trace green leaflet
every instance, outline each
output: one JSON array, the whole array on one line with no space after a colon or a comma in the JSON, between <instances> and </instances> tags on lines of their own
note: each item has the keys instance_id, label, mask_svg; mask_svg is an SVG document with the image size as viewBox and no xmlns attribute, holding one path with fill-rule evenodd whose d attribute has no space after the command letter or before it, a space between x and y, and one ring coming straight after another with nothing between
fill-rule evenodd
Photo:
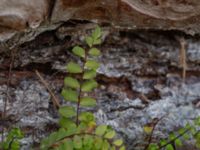
<instances>
[{"instance_id":1,"label":"green leaflet","mask_svg":"<svg viewBox=\"0 0 200 150\"><path fill-rule=\"evenodd\" d=\"M114 138L114 137L116 134L116 132L112 130L110 131L108 131L105 135L104 137L108 139L110 139Z\"/></svg>"},{"instance_id":2,"label":"green leaflet","mask_svg":"<svg viewBox=\"0 0 200 150\"><path fill-rule=\"evenodd\" d=\"M171 140L174 140L176 137L177 136L173 133L172 132L169 136L170 141Z\"/></svg>"},{"instance_id":3,"label":"green leaflet","mask_svg":"<svg viewBox=\"0 0 200 150\"><path fill-rule=\"evenodd\" d=\"M93 31L92 35L93 43L93 45L97 45L101 44L101 38L100 38L102 34L101 31L100 27L98 27Z\"/></svg>"},{"instance_id":4,"label":"green leaflet","mask_svg":"<svg viewBox=\"0 0 200 150\"><path fill-rule=\"evenodd\" d=\"M191 132L194 136L195 135L197 131L196 127L192 126L194 127L191 127Z\"/></svg>"},{"instance_id":5,"label":"green leaflet","mask_svg":"<svg viewBox=\"0 0 200 150\"><path fill-rule=\"evenodd\" d=\"M92 33L92 35L93 39L97 39L101 37L102 33L101 34L101 29L98 25Z\"/></svg>"},{"instance_id":6,"label":"green leaflet","mask_svg":"<svg viewBox=\"0 0 200 150\"><path fill-rule=\"evenodd\" d=\"M65 128L60 128L58 132L55 132L51 133L49 137L43 140L42 140L41 144L42 142L40 149L45 150L43 149L48 149L50 147L56 142L63 139L65 137L69 136L75 133L76 132L71 133L73 132L71 131L70 132L64 129ZM73 129L69 129L71 130Z\"/></svg>"},{"instance_id":7,"label":"green leaflet","mask_svg":"<svg viewBox=\"0 0 200 150\"><path fill-rule=\"evenodd\" d=\"M85 65L88 69L93 69L94 70L98 69L100 65L97 61L93 60L88 60Z\"/></svg>"},{"instance_id":8,"label":"green leaflet","mask_svg":"<svg viewBox=\"0 0 200 150\"><path fill-rule=\"evenodd\" d=\"M57 141L64 138L64 137L69 136L66 130L67 129L61 128L60 128L57 133Z\"/></svg>"},{"instance_id":9,"label":"green leaflet","mask_svg":"<svg viewBox=\"0 0 200 150\"><path fill-rule=\"evenodd\" d=\"M92 79L96 77L96 71L94 70L87 70L84 72L83 79Z\"/></svg>"},{"instance_id":10,"label":"green leaflet","mask_svg":"<svg viewBox=\"0 0 200 150\"><path fill-rule=\"evenodd\" d=\"M183 145L181 140L180 139L176 139L175 141L175 145L179 147L181 147Z\"/></svg>"},{"instance_id":11,"label":"green leaflet","mask_svg":"<svg viewBox=\"0 0 200 150\"><path fill-rule=\"evenodd\" d=\"M76 125L71 119L63 117L61 117L59 121L59 125L62 127L67 129L72 126Z\"/></svg>"},{"instance_id":12,"label":"green leaflet","mask_svg":"<svg viewBox=\"0 0 200 150\"><path fill-rule=\"evenodd\" d=\"M169 144L166 146L166 150L174 150L173 146L171 145L173 144Z\"/></svg>"},{"instance_id":13,"label":"green leaflet","mask_svg":"<svg viewBox=\"0 0 200 150\"><path fill-rule=\"evenodd\" d=\"M76 89L80 88L80 85L77 79L70 77L66 77L64 80L64 82L65 86Z\"/></svg>"},{"instance_id":14,"label":"green leaflet","mask_svg":"<svg viewBox=\"0 0 200 150\"><path fill-rule=\"evenodd\" d=\"M82 69L79 64L73 62L69 62L67 66L67 71L70 73L82 73Z\"/></svg>"},{"instance_id":15,"label":"green leaflet","mask_svg":"<svg viewBox=\"0 0 200 150\"><path fill-rule=\"evenodd\" d=\"M90 135L88 135L86 134L83 139L83 142L84 146L88 147L87 146L89 147L92 146L93 142L94 142L94 138Z\"/></svg>"},{"instance_id":16,"label":"green leaflet","mask_svg":"<svg viewBox=\"0 0 200 150\"><path fill-rule=\"evenodd\" d=\"M86 42L89 47L92 47L93 43L93 38L89 36L87 37L86 38Z\"/></svg>"},{"instance_id":17,"label":"green leaflet","mask_svg":"<svg viewBox=\"0 0 200 150\"><path fill-rule=\"evenodd\" d=\"M179 129L178 132L179 134L183 134L186 130L183 128Z\"/></svg>"},{"instance_id":18,"label":"green leaflet","mask_svg":"<svg viewBox=\"0 0 200 150\"><path fill-rule=\"evenodd\" d=\"M167 141L163 139L160 141L160 145L162 146L167 144Z\"/></svg>"},{"instance_id":19,"label":"green leaflet","mask_svg":"<svg viewBox=\"0 0 200 150\"><path fill-rule=\"evenodd\" d=\"M100 150L102 148L103 142L102 138L98 137L96 137L94 143L94 147L98 150Z\"/></svg>"},{"instance_id":20,"label":"green leaflet","mask_svg":"<svg viewBox=\"0 0 200 150\"><path fill-rule=\"evenodd\" d=\"M57 132L52 132L54 133L51 133L47 140L47 147L49 147L54 144L57 140L58 139L57 136L58 136Z\"/></svg>"},{"instance_id":21,"label":"green leaflet","mask_svg":"<svg viewBox=\"0 0 200 150\"><path fill-rule=\"evenodd\" d=\"M73 144L74 148L78 149L82 148L82 138L80 136L76 135L75 135L73 139Z\"/></svg>"},{"instance_id":22,"label":"green leaflet","mask_svg":"<svg viewBox=\"0 0 200 150\"><path fill-rule=\"evenodd\" d=\"M157 144L153 143L151 143L148 148L148 150L159 150L159 148Z\"/></svg>"},{"instance_id":23,"label":"green leaflet","mask_svg":"<svg viewBox=\"0 0 200 150\"><path fill-rule=\"evenodd\" d=\"M12 150L19 150L20 149L20 145L19 141L16 141L16 140L12 142L11 147Z\"/></svg>"},{"instance_id":24,"label":"green leaflet","mask_svg":"<svg viewBox=\"0 0 200 150\"><path fill-rule=\"evenodd\" d=\"M93 45L97 45L101 44L102 40L101 42L101 39L96 39L93 41Z\"/></svg>"},{"instance_id":25,"label":"green leaflet","mask_svg":"<svg viewBox=\"0 0 200 150\"><path fill-rule=\"evenodd\" d=\"M76 115L76 111L75 111L74 107L68 106L63 106L59 108L59 114L64 117L68 118L73 117Z\"/></svg>"},{"instance_id":26,"label":"green leaflet","mask_svg":"<svg viewBox=\"0 0 200 150\"><path fill-rule=\"evenodd\" d=\"M116 150L116 148L117 147L113 146L112 145L111 150Z\"/></svg>"},{"instance_id":27,"label":"green leaflet","mask_svg":"<svg viewBox=\"0 0 200 150\"><path fill-rule=\"evenodd\" d=\"M87 80L89 81L85 81L82 85L81 88L83 92L90 92L99 85L97 83L95 80Z\"/></svg>"},{"instance_id":28,"label":"green leaflet","mask_svg":"<svg viewBox=\"0 0 200 150\"><path fill-rule=\"evenodd\" d=\"M94 117L93 113L89 112L82 112L79 116L79 120L81 121L88 122L95 121L95 117Z\"/></svg>"},{"instance_id":29,"label":"green leaflet","mask_svg":"<svg viewBox=\"0 0 200 150\"><path fill-rule=\"evenodd\" d=\"M72 50L73 53L78 56L84 58L85 56L85 51L82 47L78 46L75 46Z\"/></svg>"},{"instance_id":30,"label":"green leaflet","mask_svg":"<svg viewBox=\"0 0 200 150\"><path fill-rule=\"evenodd\" d=\"M88 127L87 123L83 122L80 122L80 123L77 128L77 133L84 133L87 129Z\"/></svg>"},{"instance_id":31,"label":"green leaflet","mask_svg":"<svg viewBox=\"0 0 200 150\"><path fill-rule=\"evenodd\" d=\"M200 126L200 117L197 117L194 121L195 125Z\"/></svg>"},{"instance_id":32,"label":"green leaflet","mask_svg":"<svg viewBox=\"0 0 200 150\"><path fill-rule=\"evenodd\" d=\"M101 125L97 126L97 127L95 131L95 134L100 136L104 135L107 129L107 125Z\"/></svg>"},{"instance_id":33,"label":"green leaflet","mask_svg":"<svg viewBox=\"0 0 200 150\"><path fill-rule=\"evenodd\" d=\"M110 150L110 145L108 141L106 140L104 140L102 146L102 150Z\"/></svg>"},{"instance_id":34,"label":"green leaflet","mask_svg":"<svg viewBox=\"0 0 200 150\"><path fill-rule=\"evenodd\" d=\"M92 48L89 50L89 54L92 56L100 56L101 54L100 50L96 48Z\"/></svg>"},{"instance_id":35,"label":"green leaflet","mask_svg":"<svg viewBox=\"0 0 200 150\"><path fill-rule=\"evenodd\" d=\"M73 143L71 139L69 139L65 140L59 147L59 150L73 150Z\"/></svg>"},{"instance_id":36,"label":"green leaflet","mask_svg":"<svg viewBox=\"0 0 200 150\"><path fill-rule=\"evenodd\" d=\"M186 140L190 139L190 135L187 133L186 132L183 136L184 139Z\"/></svg>"},{"instance_id":37,"label":"green leaflet","mask_svg":"<svg viewBox=\"0 0 200 150\"><path fill-rule=\"evenodd\" d=\"M70 89L63 89L61 93L65 100L75 102L79 101L78 100L78 95L77 91Z\"/></svg>"},{"instance_id":38,"label":"green leaflet","mask_svg":"<svg viewBox=\"0 0 200 150\"><path fill-rule=\"evenodd\" d=\"M125 150L126 149L125 146L122 146L122 148L121 146L119 150Z\"/></svg>"},{"instance_id":39,"label":"green leaflet","mask_svg":"<svg viewBox=\"0 0 200 150\"><path fill-rule=\"evenodd\" d=\"M113 144L117 146L121 146L123 144L123 140L122 139L118 139L114 141Z\"/></svg>"},{"instance_id":40,"label":"green leaflet","mask_svg":"<svg viewBox=\"0 0 200 150\"><path fill-rule=\"evenodd\" d=\"M83 97L82 99L81 97L80 104L82 106L91 107L96 106L96 100L92 98L88 97Z\"/></svg>"}]
</instances>

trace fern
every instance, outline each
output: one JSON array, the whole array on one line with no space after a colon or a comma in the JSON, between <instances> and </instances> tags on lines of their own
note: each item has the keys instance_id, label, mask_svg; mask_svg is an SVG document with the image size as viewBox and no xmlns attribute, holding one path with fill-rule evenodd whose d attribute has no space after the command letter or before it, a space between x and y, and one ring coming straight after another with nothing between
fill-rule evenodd
<instances>
[{"instance_id":1,"label":"fern","mask_svg":"<svg viewBox=\"0 0 200 150\"><path fill-rule=\"evenodd\" d=\"M20 148L20 144L19 140L23 138L24 136L20 129L18 128L15 128L11 129L6 137L6 139L2 142L0 144L0 149L7 150L19 150Z\"/></svg>"},{"instance_id":2,"label":"fern","mask_svg":"<svg viewBox=\"0 0 200 150\"><path fill-rule=\"evenodd\" d=\"M166 139L162 139L157 143L149 143L148 147L146 148L149 150L162 150L160 149L167 150L176 150L176 148L181 148L183 146L183 142L189 140L195 140L195 144L196 148L200 149L200 131L198 130L200 126L200 117L199 117L194 120L193 124L189 124L189 123L184 127L181 128L177 131L175 131L169 134L169 135ZM144 131L148 134L152 132L153 132L151 127L144 127Z\"/></svg>"},{"instance_id":3,"label":"fern","mask_svg":"<svg viewBox=\"0 0 200 150\"><path fill-rule=\"evenodd\" d=\"M65 100L76 104L76 107L70 106L61 106L59 109L60 118L59 121L60 129L57 131L52 133L45 139L41 143L40 148L43 150L51 149L52 150L73 150L77 149L82 150L126 150L122 140L116 138L116 133L110 126L104 125L97 125L93 113L80 111L80 107L91 107L96 106L96 101L95 97L85 96L83 95L91 95L90 93L99 86L95 79L96 75L96 72L100 65L96 58L101 54L100 50L93 46L101 44L101 30L99 26L92 32L91 36L86 37L85 39L88 49L85 49L79 46L75 46L72 50L72 53L80 58L82 63L80 64L73 62L69 62L66 67L69 76L65 77L64 82L64 86L61 93Z\"/></svg>"}]
</instances>

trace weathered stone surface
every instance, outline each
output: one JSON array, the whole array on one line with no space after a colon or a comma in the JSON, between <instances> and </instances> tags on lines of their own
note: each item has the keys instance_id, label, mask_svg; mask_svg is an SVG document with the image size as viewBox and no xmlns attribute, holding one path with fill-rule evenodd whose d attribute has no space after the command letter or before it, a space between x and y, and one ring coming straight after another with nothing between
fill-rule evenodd
<instances>
[{"instance_id":1,"label":"weathered stone surface","mask_svg":"<svg viewBox=\"0 0 200 150\"><path fill-rule=\"evenodd\" d=\"M139 29L137 28L153 29L171 30L172 29L186 31L184 32L191 34L200 33L200 29L199 25L200 21L200 1L196 0L127 0L60 0L37 0L33 1L25 0L0 0L0 38L1 44L7 42L8 39L12 40L18 38L22 38L19 36L13 36L20 32L24 32L24 34L31 32L35 32L39 30L32 31L29 29L36 28L43 28L40 26L42 22L48 29L48 25L67 21L71 19L74 20L85 20L89 21L109 24L116 28ZM26 40L30 39L27 36Z\"/></svg>"},{"instance_id":2,"label":"weathered stone surface","mask_svg":"<svg viewBox=\"0 0 200 150\"><path fill-rule=\"evenodd\" d=\"M44 19L47 18L48 14L49 1L47 0L36 0L32 1L26 0L17 0L19 1L13 0L1 0L0 3L0 26L4 27L5 28L9 31L9 29L18 31L23 30L27 28L37 28ZM6 38L1 35L3 32L5 35L6 30L1 30L0 34L0 41L5 38L6 40Z\"/></svg>"},{"instance_id":3,"label":"weathered stone surface","mask_svg":"<svg viewBox=\"0 0 200 150\"><path fill-rule=\"evenodd\" d=\"M168 133L192 121L196 117L200 115L199 105L200 107L200 76L200 50L199 45L200 41L200 37L185 36L187 46L186 50L187 58L187 71L185 83L183 83L181 75L182 69L179 65L178 61L180 44L176 37L181 35L179 32L157 32L149 31L119 32L113 31L108 34L100 48L102 52L102 56L100 58L101 66L98 72L97 80L101 86L95 93L98 103L96 108L92 109L96 114L98 123L105 123L110 125L116 129L119 135L123 137L129 150L141 150L145 141L144 138L143 125L150 123L155 119L166 115L158 124L154 135L155 139L166 137ZM15 58L12 73L10 92L11 98L8 100L7 117L13 116L8 123L15 121L27 135L23 142L24 150L30 149L30 145L35 142L39 143L42 137L46 136L50 132L54 130L56 126L55 122L58 117L53 106L48 93L35 74L36 69L40 71L59 99L61 103L65 103L60 94L66 69L65 64L71 60L78 61L78 58L73 56L70 50L73 45L81 44L85 33L81 32L80 35L75 35L73 27L70 31L68 26L63 26L50 32L48 31L36 37L36 39L29 42L25 43L19 47L19 51L15 52ZM8 59L5 54L0 61L0 107L2 111L6 95L7 71L9 67ZM185 150L191 150L191 146L190 148Z\"/></svg>"},{"instance_id":4,"label":"weathered stone surface","mask_svg":"<svg viewBox=\"0 0 200 150\"><path fill-rule=\"evenodd\" d=\"M173 29L184 30L187 32L195 32L198 28L197 23L198 25L198 18L200 14L200 2L195 0L191 1L185 0L187 1L165 0L166 1L160 0L117 0L113 1L103 0L97 1L89 0L85 1L79 0L72 1L58 0L53 13L52 20L61 20L65 21L70 18L75 19L93 20L94 21L104 22L120 27L137 29L138 28L142 28L167 29Z\"/></svg>"},{"instance_id":5,"label":"weathered stone surface","mask_svg":"<svg viewBox=\"0 0 200 150\"><path fill-rule=\"evenodd\" d=\"M50 100L49 95L43 85L37 81L34 71L37 69L41 72L49 82L51 87L55 88L55 94L59 95L65 73L65 64L72 59L78 60L73 57L70 52L71 46L82 43L84 35L88 33L94 27L93 23L80 22L77 25L77 20L87 20L89 21L110 24L115 28L133 29L144 28L168 30L173 29L182 30L188 33L199 33L199 20L200 16L199 1L191 0L150 0L112 0L56 0L55 2L42 0L37 3L23 0L18 0L20 5L14 0L2 0L0 3L0 41L0 51L18 47L18 51L15 51L15 56L9 93L11 97L8 101L8 126L1 124L4 128L11 127L13 122L20 126L27 136L23 141L24 150L30 149L30 145L34 142L39 143L41 138L53 130L55 126L54 122L58 116L53 112L52 104ZM144 139L142 127L156 118L167 116L158 124L155 138L165 137L171 131L192 121L195 117L200 115L199 107L200 71L200 38L184 35L178 32L146 32L138 30L133 32L117 32L118 30L108 30L104 25L104 43L101 47L103 55L100 59L102 63L99 73L98 80L101 85L101 89L97 90L96 94L98 98L98 105L95 109L98 123L106 123L114 127L123 138L130 149L134 149L139 148L135 145L143 143ZM8 54L1 53L0 62L0 106L3 106L6 96L7 84L9 65ZM187 56L187 72L186 81L184 84L181 77L182 69L179 65L178 59L180 46L177 40L177 36L184 36L186 40L187 46L186 50ZM9 8L14 8L18 13L14 14L10 12ZM34 13L38 4L39 4L37 13ZM3 12L9 12L5 16ZM30 14L25 12L30 10ZM29 19L35 17L38 19ZM2 114L3 107L0 110Z\"/></svg>"},{"instance_id":6,"label":"weathered stone surface","mask_svg":"<svg viewBox=\"0 0 200 150\"><path fill-rule=\"evenodd\" d=\"M0 3L0 21L1 19L0 25L6 27L19 30L24 29L27 27L34 28L38 27L43 20L48 16L48 11L49 1L47 0L36 0L32 1L26 0L17 0L19 1L11 0L1 0Z\"/></svg>"}]
</instances>

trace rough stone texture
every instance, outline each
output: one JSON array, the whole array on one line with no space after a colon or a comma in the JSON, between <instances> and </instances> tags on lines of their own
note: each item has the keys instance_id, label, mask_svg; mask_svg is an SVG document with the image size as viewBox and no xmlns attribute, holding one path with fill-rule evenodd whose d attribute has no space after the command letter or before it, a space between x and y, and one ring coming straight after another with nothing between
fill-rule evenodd
<instances>
[{"instance_id":1,"label":"rough stone texture","mask_svg":"<svg viewBox=\"0 0 200 150\"><path fill-rule=\"evenodd\" d=\"M26 134L26 138L22 142L24 150L30 149L30 145L34 143L36 147L42 138L57 127L55 123L58 117L54 110L48 93L42 84L37 79L34 72L37 68L43 74L55 91L56 95L59 96L65 74L65 64L72 59L77 61L77 58L72 56L70 52L71 46L82 43L84 37L96 25L90 22L97 22L101 24L104 31L103 39L104 43L101 47L103 55L100 59L102 64L99 70L98 81L102 86L96 93L98 100L98 106L93 110L96 114L98 123L105 123L113 126L124 139L130 150L135 149L141 149L144 140L143 125L152 122L153 119L167 115L157 126L155 140L165 136L171 131L180 127L193 120L195 117L200 115L200 97L199 93L200 89L200 36L190 36L176 31L152 31L136 30L140 29L180 30L190 34L200 34L200 0L194 0L81 0L36 0L32 1L28 0L0 0L0 7L0 114L2 114L4 102L6 98L7 83L10 57L4 52L10 49L14 50L15 57L13 65L11 82L9 88L9 97L6 122L1 120L0 129L4 128L7 129L11 127L15 124L21 127ZM180 44L177 39L184 37L187 44L186 50L187 54L187 72L186 81L184 84L181 77L182 69L179 64L179 52Z\"/></svg>"},{"instance_id":2,"label":"rough stone texture","mask_svg":"<svg viewBox=\"0 0 200 150\"><path fill-rule=\"evenodd\" d=\"M198 26L199 23L197 18L200 14L200 2L196 0L191 1L185 0L187 1L165 0L166 1L160 0L152 0L148 1L142 0L117 0L113 1L103 0L96 1L90 0L80 0L72 1L58 0L55 6L53 14L52 19L57 21L60 20L66 21L70 18L84 20L82 19L88 20L106 23L112 24L115 27L130 28L135 29L140 28L144 28L161 29L165 30L174 29L183 30L189 33L193 34L199 31Z\"/></svg>"},{"instance_id":3,"label":"rough stone texture","mask_svg":"<svg viewBox=\"0 0 200 150\"><path fill-rule=\"evenodd\" d=\"M98 98L98 106L93 110L96 114L98 123L105 123L114 127L125 140L126 144L130 150L135 149L141 150L141 147L144 143L143 125L150 123L155 119L167 115L161 120L156 128L155 136L154 140L167 136L169 132L182 126L191 121L200 114L200 97L199 93L200 89L200 48L199 50L200 37L194 37L185 35L179 32L143 31L122 31L110 30L104 28L103 43L100 47L103 55L99 58L102 64L99 70L97 79L101 86L95 93ZM19 46L19 50L15 52L14 66L12 71L12 75L10 91L11 96L8 108L12 108L15 104L15 110L8 109L8 115L13 116L9 123L13 121L19 125L27 135L23 141L24 149L29 149L31 143L37 143L47 134L56 128L55 122L58 117L54 110L48 93L42 84L38 80L34 73L35 69L40 71L53 89L58 97L60 92L65 74L65 64L72 59L78 61L77 57L73 56L70 51L73 45L81 44L83 41L83 36L90 32L90 29L82 30L83 23L74 27L72 23L41 34L34 39ZM9 58L5 52L0 61L0 108L2 108L3 100L5 100L5 94L7 78L7 72L9 65ZM186 50L187 56L187 72L186 81L184 84L181 77L182 69L179 65L179 52L180 44L177 37L184 37L187 44ZM37 128L30 122L34 120L37 122ZM20 113L16 113L18 106ZM79 30L75 36L75 30ZM19 118L16 122L13 118ZM22 95L26 95L25 100Z\"/></svg>"},{"instance_id":4,"label":"rough stone texture","mask_svg":"<svg viewBox=\"0 0 200 150\"><path fill-rule=\"evenodd\" d=\"M37 0L33 2L34 1L21 0L17 1L13 0L1 0L0 5L1 22L0 25L6 27L16 29L18 30L25 29L27 26L31 28L35 28L39 26L42 21L47 17L48 7L48 1L46 0Z\"/></svg>"},{"instance_id":5,"label":"rough stone texture","mask_svg":"<svg viewBox=\"0 0 200 150\"><path fill-rule=\"evenodd\" d=\"M36 28L40 26L41 22L43 22L48 15L49 0L37 0L33 1L25 0L21 0L17 1L13 0L1 0L0 3L0 27L1 25L0 34L0 41L2 41L10 38L15 32L12 31L21 31L27 28Z\"/></svg>"},{"instance_id":6,"label":"rough stone texture","mask_svg":"<svg viewBox=\"0 0 200 150\"><path fill-rule=\"evenodd\" d=\"M71 20L84 20L92 22L97 22L103 24L109 24L115 28L136 29L144 29L181 30L187 33L192 34L200 33L199 22L200 24L200 1L196 0L126 0L58 0L37 0L33 1L25 0L0 0L0 52L4 49L12 49L23 42L30 41L30 35L34 35L31 38L33 38L40 33L41 29L52 30L51 26ZM13 46L11 41L15 41Z\"/></svg>"},{"instance_id":7,"label":"rough stone texture","mask_svg":"<svg viewBox=\"0 0 200 150\"><path fill-rule=\"evenodd\" d=\"M45 133L46 126L50 126L56 123L57 121L51 114L52 110L50 110L50 95L42 85L37 82L39 81L29 80L25 80L21 82L20 83L17 88L9 88L9 94L12 95L12 100L11 98L9 102L8 100L7 109L7 118L10 118L10 121L4 121L4 123L0 125L0 127L5 129L9 127L13 127L13 126L22 128L26 136L22 142L23 146L22 150L23 149L26 149L24 150L30 149L30 144L34 142L40 142L40 138L43 138ZM1 91L0 102L0 112L3 112L3 100L5 100L7 87L5 86L1 86L0 93Z\"/></svg>"}]
</instances>

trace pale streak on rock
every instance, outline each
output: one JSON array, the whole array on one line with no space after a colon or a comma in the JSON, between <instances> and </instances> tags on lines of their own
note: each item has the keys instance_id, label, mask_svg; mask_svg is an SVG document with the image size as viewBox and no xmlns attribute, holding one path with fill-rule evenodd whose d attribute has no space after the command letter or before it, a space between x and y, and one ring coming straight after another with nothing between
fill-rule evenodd
<instances>
[{"instance_id":1,"label":"pale streak on rock","mask_svg":"<svg viewBox=\"0 0 200 150\"><path fill-rule=\"evenodd\" d=\"M28 23L28 27L33 28L34 28L38 27L43 20L44 20L47 15L48 7L48 0L36 0L32 1L28 0L1 0L0 3L0 14L1 26L5 26L16 29L24 29L27 25Z\"/></svg>"},{"instance_id":2,"label":"pale streak on rock","mask_svg":"<svg viewBox=\"0 0 200 150\"><path fill-rule=\"evenodd\" d=\"M0 26L4 28L6 28L6 30L0 30L0 36L1 36L0 40L3 41L4 38L6 40L12 37L14 35L15 31L22 31L26 29L27 28L36 28L40 26L41 22L43 22L47 16L48 10L48 0L36 0L32 1L28 0L1 0L0 3Z\"/></svg>"},{"instance_id":3,"label":"pale streak on rock","mask_svg":"<svg viewBox=\"0 0 200 150\"><path fill-rule=\"evenodd\" d=\"M173 21L183 20L188 18L199 14L200 12L200 1L190 0L185 1L169 0L164 0L166 1L160 0L123 0L121 1L127 4L133 9L143 14L150 16L154 18L162 19L175 20Z\"/></svg>"}]
</instances>

